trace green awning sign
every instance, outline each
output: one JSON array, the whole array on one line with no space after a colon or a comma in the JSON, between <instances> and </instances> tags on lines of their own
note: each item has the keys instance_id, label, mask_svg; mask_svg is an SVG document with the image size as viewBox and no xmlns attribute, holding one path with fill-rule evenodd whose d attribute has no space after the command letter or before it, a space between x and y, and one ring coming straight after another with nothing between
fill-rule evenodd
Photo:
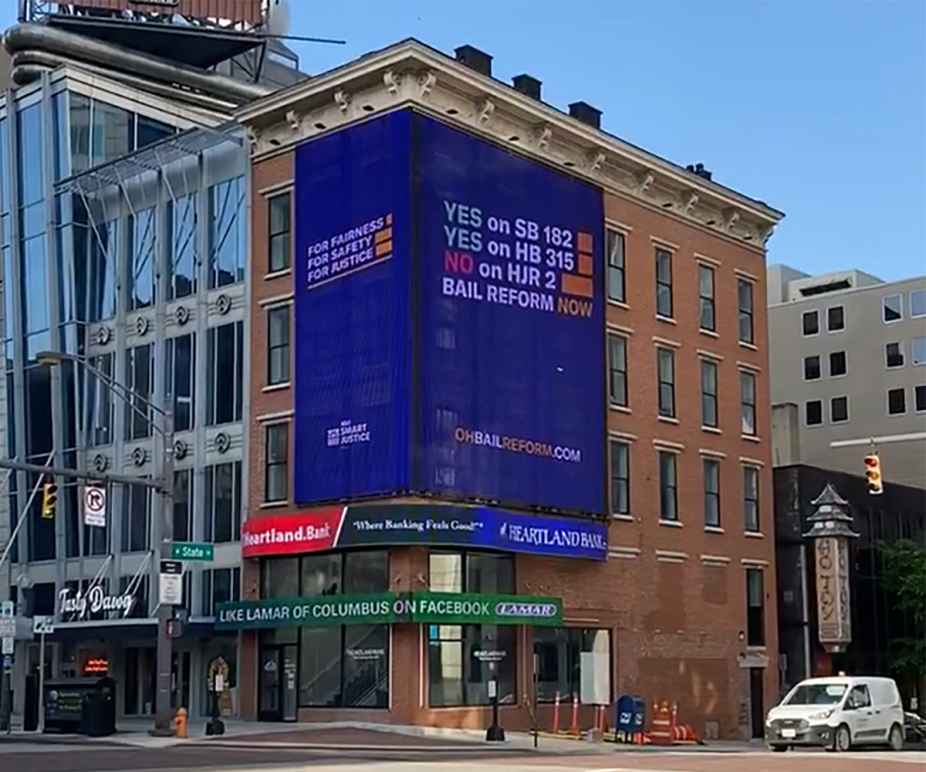
<instances>
[{"instance_id":1,"label":"green awning sign","mask_svg":"<svg viewBox=\"0 0 926 772\"><path fill-rule=\"evenodd\" d=\"M527 596L416 592L412 593L386 593L367 595L347 595L226 602L217 605L215 628L219 630L262 629L277 627L410 623L449 624L478 624L558 626L562 624L562 601L558 598Z\"/></svg>"}]
</instances>

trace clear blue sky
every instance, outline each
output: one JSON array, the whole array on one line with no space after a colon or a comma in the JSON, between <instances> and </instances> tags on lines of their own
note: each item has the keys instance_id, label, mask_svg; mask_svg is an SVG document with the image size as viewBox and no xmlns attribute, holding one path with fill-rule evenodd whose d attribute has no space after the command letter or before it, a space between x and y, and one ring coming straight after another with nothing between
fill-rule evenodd
<instances>
[{"instance_id":1,"label":"clear blue sky","mask_svg":"<svg viewBox=\"0 0 926 772\"><path fill-rule=\"evenodd\" d=\"M769 262L784 262L812 273L857 266L889 280L926 273L926 3L922 0L731 0L694 3L689 0L634 3L611 0L470 0L460 3L413 0L385 3L380 0L290 0L293 34L347 39L347 46L295 44L305 70L314 74L411 35L444 51L469 42L493 55L495 76L505 79L525 71L543 80L545 100L563 109L570 101L585 100L604 110L603 125L607 130L680 164L703 161L721 182L783 210L787 215L769 245ZM15 0L0 0L0 27L13 21Z\"/></svg>"}]
</instances>

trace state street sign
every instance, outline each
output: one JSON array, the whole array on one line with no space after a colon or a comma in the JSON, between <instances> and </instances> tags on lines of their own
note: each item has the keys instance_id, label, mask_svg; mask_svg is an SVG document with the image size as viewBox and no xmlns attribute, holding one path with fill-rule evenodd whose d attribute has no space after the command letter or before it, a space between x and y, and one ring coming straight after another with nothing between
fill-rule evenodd
<instances>
[{"instance_id":1,"label":"state street sign","mask_svg":"<svg viewBox=\"0 0 926 772\"><path fill-rule=\"evenodd\" d=\"M171 558L175 560L204 561L214 561L214 545L205 543L179 542L174 542L171 547Z\"/></svg>"},{"instance_id":2,"label":"state street sign","mask_svg":"<svg viewBox=\"0 0 926 772\"><path fill-rule=\"evenodd\" d=\"M558 598L528 596L422 592L404 593L389 593L367 595L350 595L229 602L218 604L215 628L221 630L270 628L289 626L314 626L406 623L558 626L562 625L562 601Z\"/></svg>"}]
</instances>

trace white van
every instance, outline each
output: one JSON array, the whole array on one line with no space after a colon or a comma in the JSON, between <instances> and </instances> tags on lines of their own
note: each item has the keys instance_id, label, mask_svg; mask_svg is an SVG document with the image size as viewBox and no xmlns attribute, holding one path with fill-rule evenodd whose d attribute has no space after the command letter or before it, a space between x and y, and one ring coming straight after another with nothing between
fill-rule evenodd
<instances>
[{"instance_id":1,"label":"white van","mask_svg":"<svg viewBox=\"0 0 926 772\"><path fill-rule=\"evenodd\" d=\"M765 732L767 745L774 751L784 751L791 747L804 746L823 746L831 750L847 751L855 745L886 744L894 750L902 750L904 738L903 730L904 720L901 698L895 682L889 678L840 676L808 679L801 682L792 689L778 706L770 710L766 719Z\"/></svg>"}]
</instances>

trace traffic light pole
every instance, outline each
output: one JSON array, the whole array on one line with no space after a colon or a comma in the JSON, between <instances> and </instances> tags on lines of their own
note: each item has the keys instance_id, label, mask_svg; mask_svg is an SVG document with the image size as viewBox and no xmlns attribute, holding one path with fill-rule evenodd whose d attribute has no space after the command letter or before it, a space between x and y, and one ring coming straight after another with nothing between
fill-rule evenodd
<instances>
[{"instance_id":1,"label":"traffic light pole","mask_svg":"<svg viewBox=\"0 0 926 772\"><path fill-rule=\"evenodd\" d=\"M155 727L150 733L154 736L173 736L171 696L172 692L172 641L169 631L169 623L173 615L173 607L159 602L157 617L158 630L157 647L157 685ZM164 447L158 455L160 462L160 477L162 484L160 491L161 504L160 535L156 564L159 570L160 560L168 556L173 538L173 504L174 500L173 469L174 424L172 411L169 410L161 414L162 424L160 435ZM160 597L160 585L158 591Z\"/></svg>"}]
</instances>

